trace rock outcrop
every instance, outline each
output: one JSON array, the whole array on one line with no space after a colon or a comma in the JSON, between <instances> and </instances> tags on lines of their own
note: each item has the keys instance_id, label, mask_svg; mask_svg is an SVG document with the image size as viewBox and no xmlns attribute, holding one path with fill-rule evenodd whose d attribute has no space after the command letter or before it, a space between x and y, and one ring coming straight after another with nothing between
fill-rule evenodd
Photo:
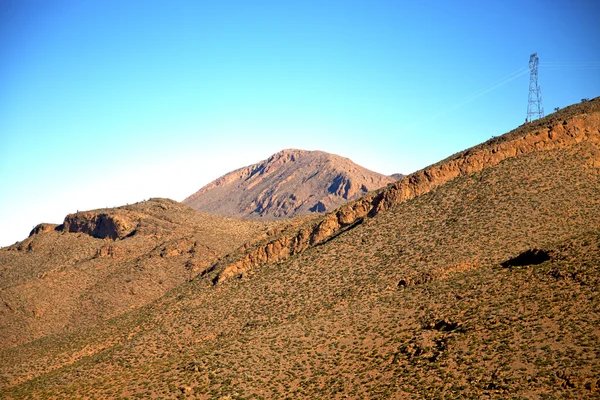
<instances>
[{"instance_id":1,"label":"rock outcrop","mask_svg":"<svg viewBox=\"0 0 600 400\"><path fill-rule=\"evenodd\" d=\"M57 229L69 232L79 232L88 234L96 238L107 238L115 240L123 238L132 233L140 218L133 218L129 216L112 214L100 212L89 211L70 214L66 217L63 224Z\"/></svg>"},{"instance_id":2,"label":"rock outcrop","mask_svg":"<svg viewBox=\"0 0 600 400\"><path fill-rule=\"evenodd\" d=\"M55 224L45 223L41 223L39 224L33 228L29 235L29 237L36 234L40 234L53 231L60 225Z\"/></svg>"},{"instance_id":3,"label":"rock outcrop","mask_svg":"<svg viewBox=\"0 0 600 400\"><path fill-rule=\"evenodd\" d=\"M229 173L207 185L183 201L183 203L197 210L214 214L240 218L263 218L268 219L287 218L308 213L321 213L332 210L350 200L358 198L373 190L394 182L395 178L379 174L356 165L349 159L319 151L291 150L282 151L261 162Z\"/></svg>"},{"instance_id":4,"label":"rock outcrop","mask_svg":"<svg viewBox=\"0 0 600 400\"><path fill-rule=\"evenodd\" d=\"M455 178L468 175L497 164L507 159L533 152L565 148L586 140L600 141L600 97L585 105L585 112L571 116L565 111L520 127L513 131L450 157L438 163L409 175L381 190L344 205L309 225L293 231L289 231L246 250L243 254L237 255L236 259L229 258L214 266L210 271L216 273L212 281L218 283L247 271L256 265L280 261L329 239L349 228L361 223L366 218L371 218L382 212L429 191Z\"/></svg>"}]
</instances>

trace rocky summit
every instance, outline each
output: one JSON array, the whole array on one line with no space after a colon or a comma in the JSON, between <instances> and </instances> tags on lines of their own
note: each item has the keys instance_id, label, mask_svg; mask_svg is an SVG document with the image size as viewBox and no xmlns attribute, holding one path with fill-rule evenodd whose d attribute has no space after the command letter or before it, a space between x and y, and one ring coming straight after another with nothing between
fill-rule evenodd
<instances>
[{"instance_id":1,"label":"rocky summit","mask_svg":"<svg viewBox=\"0 0 600 400\"><path fill-rule=\"evenodd\" d=\"M368 192L396 181L394 177L387 176L371 171L356 164L346 158L320 151L310 151L289 149L281 151L258 163L231 172L206 185L197 192L185 199L183 203L197 210L213 214L242 218L280 219L316 212L321 213L332 210L348 201L361 197Z\"/></svg>"}]
</instances>

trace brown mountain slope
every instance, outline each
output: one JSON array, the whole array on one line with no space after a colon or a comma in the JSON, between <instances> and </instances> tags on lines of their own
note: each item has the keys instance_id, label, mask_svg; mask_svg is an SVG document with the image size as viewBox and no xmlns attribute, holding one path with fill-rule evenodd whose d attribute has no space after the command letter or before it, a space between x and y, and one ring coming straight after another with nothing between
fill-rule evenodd
<instances>
[{"instance_id":1,"label":"brown mountain slope","mask_svg":"<svg viewBox=\"0 0 600 400\"><path fill-rule=\"evenodd\" d=\"M364 221L365 217L372 217L389 208L425 193L457 177L468 175L490 167L509 159L529 153L564 148L574 145L582 141L597 141L600 128L599 98L569 108L542 120L523 126L500 137L494 138L480 145L452 156L436 164L416 172L381 190L344 205L322 218L296 229L286 231L276 237L270 236L242 253L232 254L212 268L210 272L217 271L213 279L218 282L237 274L243 273L254 266L266 262L277 262L326 241ZM600 165L600 159L591 157L588 167L594 168Z\"/></svg>"},{"instance_id":2,"label":"brown mountain slope","mask_svg":"<svg viewBox=\"0 0 600 400\"><path fill-rule=\"evenodd\" d=\"M284 218L314 212L323 212L331 210L348 201L362 196L368 192L395 181L395 178L373 172L355 164L349 159L319 151L309 151L289 149L275 154L268 159L256 164L233 171L203 187L199 191L185 199L183 203L199 211L232 217L245 218Z\"/></svg>"},{"instance_id":3,"label":"brown mountain slope","mask_svg":"<svg viewBox=\"0 0 600 400\"><path fill-rule=\"evenodd\" d=\"M89 325L148 303L210 266L216 258L266 232L268 224L249 221L240 221L196 212L190 208L168 199L152 199L138 204L111 209L97 210L68 215L61 226L41 224L33 230L28 239L0 251L0 347L9 347L75 326Z\"/></svg>"},{"instance_id":4,"label":"brown mountain slope","mask_svg":"<svg viewBox=\"0 0 600 400\"><path fill-rule=\"evenodd\" d=\"M201 277L185 283L149 305L86 329L75 329L0 352L1 396L8 398L312 398L598 398L600 382L600 318L600 267L600 99L573 107L440 162L362 200L355 201L326 216L272 233L259 244L244 246ZM227 267L248 256L248 268L219 281ZM290 240L288 248L275 243L286 236Z\"/></svg>"}]
</instances>

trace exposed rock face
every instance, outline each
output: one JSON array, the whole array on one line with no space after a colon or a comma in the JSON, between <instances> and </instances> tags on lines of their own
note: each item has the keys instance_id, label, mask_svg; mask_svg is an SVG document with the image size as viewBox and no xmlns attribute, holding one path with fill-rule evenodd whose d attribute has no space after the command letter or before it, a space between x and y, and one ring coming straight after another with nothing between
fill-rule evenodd
<instances>
[{"instance_id":1,"label":"exposed rock face","mask_svg":"<svg viewBox=\"0 0 600 400\"><path fill-rule=\"evenodd\" d=\"M123 215L113 215L106 213L91 212L82 212L68 215L65 219L63 225L58 229L70 232L80 232L88 234L96 238L109 238L114 240L125 237L133 231L138 221Z\"/></svg>"},{"instance_id":2,"label":"exposed rock face","mask_svg":"<svg viewBox=\"0 0 600 400\"><path fill-rule=\"evenodd\" d=\"M54 231L58 226L57 224L41 223L39 224L33 228L29 235L30 237L35 234L39 234Z\"/></svg>"},{"instance_id":3,"label":"exposed rock face","mask_svg":"<svg viewBox=\"0 0 600 400\"><path fill-rule=\"evenodd\" d=\"M394 178L379 174L354 164L349 159L319 151L283 150L264 161L229 173L207 185L183 201L187 205L200 211L226 216L242 218L285 218L297 215L331 210L350 200L358 198L370 191L394 182Z\"/></svg>"},{"instance_id":4,"label":"exposed rock face","mask_svg":"<svg viewBox=\"0 0 600 400\"><path fill-rule=\"evenodd\" d=\"M214 266L212 270L218 272L213 281L217 283L244 272L255 266L263 263L280 261L320 243L361 222L367 217L373 217L382 212L429 191L455 178L473 173L498 164L504 160L532 152L566 148L586 140L600 142L600 97L587 104L584 112L561 120L559 112L551 118L545 118L519 128L500 137L494 138L482 144L457 154L427 168L409 175L381 190L339 207L336 211L328 214L315 223L282 234L267 242L248 249L235 260L229 259ZM337 184L336 191L341 187Z\"/></svg>"}]
</instances>

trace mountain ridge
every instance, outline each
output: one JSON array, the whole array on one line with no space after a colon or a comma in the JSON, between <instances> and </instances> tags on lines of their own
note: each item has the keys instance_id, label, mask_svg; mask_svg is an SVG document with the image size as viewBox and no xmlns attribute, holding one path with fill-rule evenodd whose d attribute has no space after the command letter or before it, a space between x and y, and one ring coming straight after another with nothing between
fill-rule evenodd
<instances>
[{"instance_id":1,"label":"mountain ridge","mask_svg":"<svg viewBox=\"0 0 600 400\"><path fill-rule=\"evenodd\" d=\"M599 98L578 108L596 104L595 112L584 114L560 121L562 115L568 115L569 109L542 121L525 125L502 136L495 138L452 156L438 163L409 175L385 188L342 206L311 225L279 237L248 251L238 260L213 266L213 270L221 271L213 278L215 283L219 283L234 275L240 274L261 263L276 262L303 251L363 222L365 217L373 217L382 211L427 192L440 185L459 176L464 176L501 162L506 159L536 151L542 151L563 148L589 138L600 141L600 114L598 110ZM592 161L592 167L600 167L600 159Z\"/></svg>"}]
</instances>

